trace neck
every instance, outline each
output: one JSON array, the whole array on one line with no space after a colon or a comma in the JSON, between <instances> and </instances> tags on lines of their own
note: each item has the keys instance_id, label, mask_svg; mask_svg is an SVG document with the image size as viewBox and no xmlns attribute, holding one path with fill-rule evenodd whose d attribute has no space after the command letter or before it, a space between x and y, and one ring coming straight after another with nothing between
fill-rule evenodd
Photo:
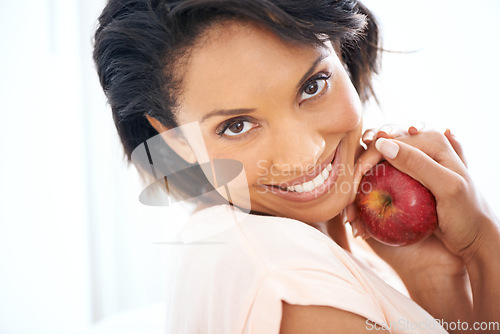
<instances>
[{"instance_id":1,"label":"neck","mask_svg":"<svg viewBox=\"0 0 500 334\"><path fill-rule=\"evenodd\" d=\"M327 221L315 224L313 226L329 237L334 241L341 247L346 250L350 252L349 242L345 226L342 219L340 214L335 217Z\"/></svg>"}]
</instances>

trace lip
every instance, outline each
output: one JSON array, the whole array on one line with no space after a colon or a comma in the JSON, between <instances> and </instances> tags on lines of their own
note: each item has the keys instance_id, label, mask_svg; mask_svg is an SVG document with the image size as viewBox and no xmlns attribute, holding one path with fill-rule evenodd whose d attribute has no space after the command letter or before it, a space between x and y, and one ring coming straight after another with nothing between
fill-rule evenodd
<instances>
[{"instance_id":1,"label":"lip","mask_svg":"<svg viewBox=\"0 0 500 334\"><path fill-rule=\"evenodd\" d=\"M283 182L273 186L278 186L284 188L289 187L287 186L292 186L305 183L306 182L311 181L321 173L327 166L327 165L331 163L335 156L337 151L338 151L338 147L340 147L340 142L337 147L328 158L324 160L324 162L314 167L315 168L311 171L310 172L309 170L307 174L297 178L291 180L286 182Z\"/></svg>"},{"instance_id":2,"label":"lip","mask_svg":"<svg viewBox=\"0 0 500 334\"><path fill-rule=\"evenodd\" d=\"M336 149L330 157L321 164L315 167L313 175L306 175L279 185L281 187L285 187L300 184L314 179L329 163L332 163L332 169L329 176L324 183L312 191L299 193L290 191L283 190L275 185L263 185L269 192L288 200L298 202L305 202L313 200L328 192L338 178L340 163L341 151L341 146L342 142L340 142Z\"/></svg>"}]
</instances>

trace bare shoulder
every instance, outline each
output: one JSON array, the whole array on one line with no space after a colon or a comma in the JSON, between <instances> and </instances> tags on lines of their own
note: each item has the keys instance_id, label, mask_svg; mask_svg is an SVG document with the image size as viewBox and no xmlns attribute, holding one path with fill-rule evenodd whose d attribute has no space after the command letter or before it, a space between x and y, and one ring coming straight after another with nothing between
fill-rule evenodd
<instances>
[{"instance_id":1,"label":"bare shoulder","mask_svg":"<svg viewBox=\"0 0 500 334\"><path fill-rule=\"evenodd\" d=\"M280 334L294 334L313 333L317 334L338 333L391 333L363 317L350 312L327 306L316 306L312 305L306 306L298 305L294 305L282 302L282 308L283 310L280 330Z\"/></svg>"}]
</instances>

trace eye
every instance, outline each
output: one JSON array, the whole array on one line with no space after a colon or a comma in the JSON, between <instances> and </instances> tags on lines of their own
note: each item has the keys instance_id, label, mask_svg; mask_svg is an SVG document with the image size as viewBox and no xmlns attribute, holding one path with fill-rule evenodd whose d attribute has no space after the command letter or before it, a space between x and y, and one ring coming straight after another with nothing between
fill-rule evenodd
<instances>
[{"instance_id":1,"label":"eye","mask_svg":"<svg viewBox=\"0 0 500 334\"><path fill-rule=\"evenodd\" d=\"M319 95L325 91L328 86L328 79L331 77L323 75L320 77L313 78L309 81L303 86L302 91L299 102L300 103L304 101L315 97Z\"/></svg>"},{"instance_id":2,"label":"eye","mask_svg":"<svg viewBox=\"0 0 500 334\"><path fill-rule=\"evenodd\" d=\"M249 121L243 120L239 119L241 120L230 120L227 122L220 125L221 129L217 131L217 134L221 136L228 136L233 137L241 135L247 132L256 126L255 124Z\"/></svg>"}]
</instances>

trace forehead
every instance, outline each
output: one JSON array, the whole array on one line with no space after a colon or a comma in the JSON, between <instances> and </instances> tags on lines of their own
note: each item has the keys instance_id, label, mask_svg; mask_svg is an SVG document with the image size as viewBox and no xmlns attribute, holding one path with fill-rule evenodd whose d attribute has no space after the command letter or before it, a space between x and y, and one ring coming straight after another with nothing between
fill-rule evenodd
<instances>
[{"instance_id":1,"label":"forehead","mask_svg":"<svg viewBox=\"0 0 500 334\"><path fill-rule=\"evenodd\" d=\"M210 62L217 62L227 64L226 61L230 59L236 58L242 61L260 62L264 63L271 58L277 58L282 57L289 58L293 56L298 57L306 57L321 52L321 48L316 47L312 41L310 46L304 45L298 45L286 42L272 32L269 28L249 22L241 21L222 21L221 23L217 23L205 31L200 37L191 54L190 61L191 65Z\"/></svg>"},{"instance_id":2,"label":"forehead","mask_svg":"<svg viewBox=\"0 0 500 334\"><path fill-rule=\"evenodd\" d=\"M335 51L330 47L308 46L300 46L285 42L269 30L250 23L225 22L216 25L207 30L201 37L198 43L192 48L188 59L184 65L181 73L183 86L180 103L190 110L203 110L209 107L213 108L248 107L253 97L258 96L277 88L276 86L289 81L295 86L300 78L317 58L325 53L329 54Z\"/></svg>"}]
</instances>

